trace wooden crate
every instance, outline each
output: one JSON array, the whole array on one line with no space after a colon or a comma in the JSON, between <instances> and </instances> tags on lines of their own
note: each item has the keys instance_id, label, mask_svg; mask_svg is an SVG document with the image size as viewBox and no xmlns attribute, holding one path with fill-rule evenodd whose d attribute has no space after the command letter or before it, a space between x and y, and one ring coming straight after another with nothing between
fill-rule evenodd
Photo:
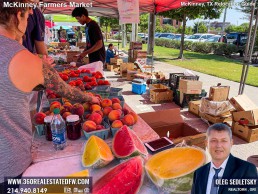
<instances>
[{"instance_id":1,"label":"wooden crate","mask_svg":"<svg viewBox=\"0 0 258 194\"><path fill-rule=\"evenodd\" d=\"M233 125L232 130L233 130L233 134L244 140L248 142L251 142L258 141L258 126L250 127L242 125L241 125L237 122L235 122L231 125Z\"/></svg>"},{"instance_id":2,"label":"wooden crate","mask_svg":"<svg viewBox=\"0 0 258 194\"><path fill-rule=\"evenodd\" d=\"M199 112L199 116L204 119L212 123L221 123L225 122L232 121L232 117L231 116L227 117L214 116L204 113Z\"/></svg>"},{"instance_id":3,"label":"wooden crate","mask_svg":"<svg viewBox=\"0 0 258 194\"><path fill-rule=\"evenodd\" d=\"M172 101L173 99L173 94L172 90L166 89L153 89L151 90L150 91L150 101L156 103L161 103L167 101Z\"/></svg>"}]
</instances>

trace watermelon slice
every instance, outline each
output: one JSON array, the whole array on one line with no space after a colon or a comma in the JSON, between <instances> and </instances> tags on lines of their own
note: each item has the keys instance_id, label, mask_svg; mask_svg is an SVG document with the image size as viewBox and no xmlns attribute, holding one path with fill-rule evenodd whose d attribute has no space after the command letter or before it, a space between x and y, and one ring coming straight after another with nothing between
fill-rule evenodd
<instances>
[{"instance_id":1,"label":"watermelon slice","mask_svg":"<svg viewBox=\"0 0 258 194\"><path fill-rule=\"evenodd\" d=\"M121 194L134 194L138 192L142 184L144 175L143 161L141 157L137 156L118 165L109 171L96 182L93 186L93 194L116 194L114 193Z\"/></svg>"},{"instance_id":2,"label":"watermelon slice","mask_svg":"<svg viewBox=\"0 0 258 194\"><path fill-rule=\"evenodd\" d=\"M113 139L112 146L112 150L114 154L117 158L127 158L139 155L143 155L141 156L146 157L148 156L148 154L147 150L142 142L134 132L125 125L124 125L117 131Z\"/></svg>"}]
</instances>

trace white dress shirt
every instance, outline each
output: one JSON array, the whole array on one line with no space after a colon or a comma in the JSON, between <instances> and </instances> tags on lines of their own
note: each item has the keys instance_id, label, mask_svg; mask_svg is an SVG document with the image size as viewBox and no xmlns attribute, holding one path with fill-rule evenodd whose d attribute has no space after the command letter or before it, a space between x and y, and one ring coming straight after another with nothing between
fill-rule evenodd
<instances>
[{"instance_id":1,"label":"white dress shirt","mask_svg":"<svg viewBox=\"0 0 258 194\"><path fill-rule=\"evenodd\" d=\"M213 177L215 174L215 170L213 168L217 169L222 168L218 174L218 177L221 178L222 178L222 177L224 173L225 168L228 161L229 156L221 165L221 166L217 168L216 166L215 168L215 166L212 161L211 161L209 174L208 179L206 190L206 194L210 194L211 186L213 178Z\"/></svg>"}]
</instances>

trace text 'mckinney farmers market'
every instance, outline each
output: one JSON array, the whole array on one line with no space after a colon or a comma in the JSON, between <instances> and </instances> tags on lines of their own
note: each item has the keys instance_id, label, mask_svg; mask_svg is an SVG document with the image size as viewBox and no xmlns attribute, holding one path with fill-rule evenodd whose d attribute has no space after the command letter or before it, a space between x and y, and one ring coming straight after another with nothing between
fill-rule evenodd
<instances>
[{"instance_id":1,"label":"text 'mckinney farmers market'","mask_svg":"<svg viewBox=\"0 0 258 194\"><path fill-rule=\"evenodd\" d=\"M58 7L62 8L69 7L93 7L92 2L88 3L83 2L79 3L73 2L55 3L50 3L40 2L36 3L30 2L30 3L12 2L5 2L4 0L3 5L3 7L29 7L35 9L37 7Z\"/></svg>"}]
</instances>

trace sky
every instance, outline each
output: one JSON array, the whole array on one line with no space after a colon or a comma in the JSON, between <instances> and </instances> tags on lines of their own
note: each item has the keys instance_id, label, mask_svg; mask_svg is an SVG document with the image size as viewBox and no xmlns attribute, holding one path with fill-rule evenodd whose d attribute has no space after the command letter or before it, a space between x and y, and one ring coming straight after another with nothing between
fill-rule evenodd
<instances>
[{"instance_id":1,"label":"sky","mask_svg":"<svg viewBox=\"0 0 258 194\"><path fill-rule=\"evenodd\" d=\"M246 14L240 11L241 10L236 10L236 8L241 8L238 6L234 6L238 3L242 1L243 0L235 0L232 9L227 9L226 22L230 22L232 24L237 25L241 25L243 23L249 23L249 20L246 19ZM219 19L210 20L210 22L216 21L221 22L223 22L224 12L225 11L223 11ZM191 20L187 21L186 25L189 26L193 26L195 22L198 22L198 18L197 20ZM204 21L201 19L199 19L199 21Z\"/></svg>"}]
</instances>

